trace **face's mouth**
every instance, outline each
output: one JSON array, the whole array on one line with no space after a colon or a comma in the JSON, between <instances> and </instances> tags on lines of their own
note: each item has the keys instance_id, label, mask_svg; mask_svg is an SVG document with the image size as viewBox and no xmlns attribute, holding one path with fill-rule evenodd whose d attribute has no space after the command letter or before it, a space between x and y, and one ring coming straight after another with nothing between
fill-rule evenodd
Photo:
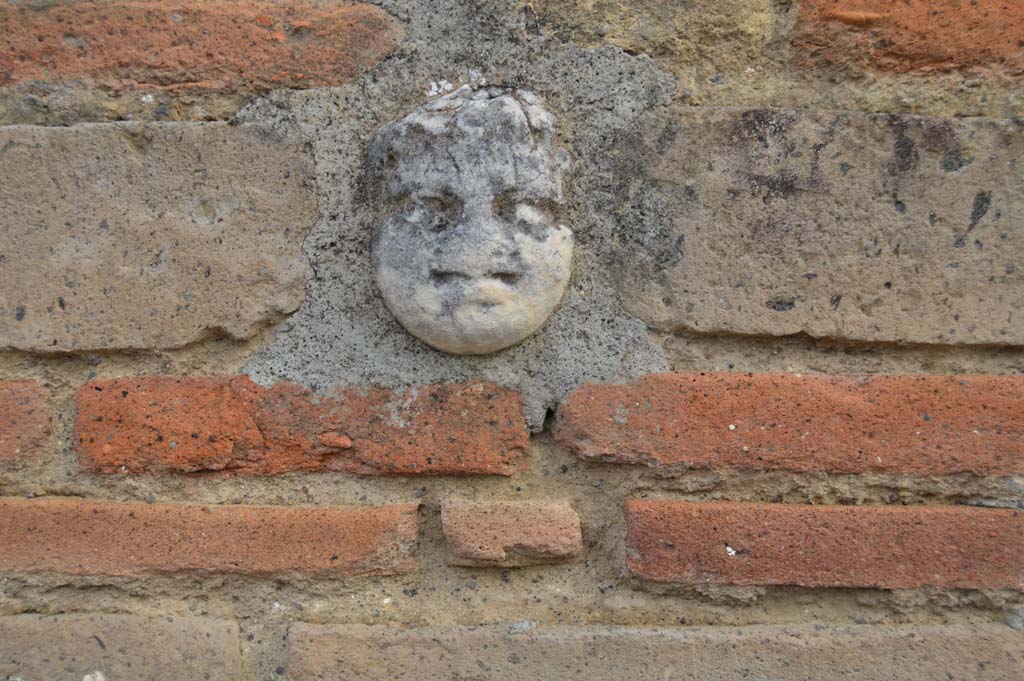
<instances>
[{"instance_id":1,"label":"face's mouth","mask_svg":"<svg viewBox=\"0 0 1024 681\"><path fill-rule=\"evenodd\" d=\"M430 273L430 281L452 309L475 310L486 313L508 304L518 293L517 286L523 277L523 273L509 270L492 270L481 276L474 276L464 272L440 269L432 269Z\"/></svg>"},{"instance_id":2,"label":"face's mouth","mask_svg":"<svg viewBox=\"0 0 1024 681\"><path fill-rule=\"evenodd\" d=\"M521 272L502 270L491 271L481 277L477 277L463 272L439 269L430 269L430 279L436 284L442 286L457 284L465 286L470 286L475 283L482 285L490 281L495 281L510 287L515 286L523 276Z\"/></svg>"}]
</instances>

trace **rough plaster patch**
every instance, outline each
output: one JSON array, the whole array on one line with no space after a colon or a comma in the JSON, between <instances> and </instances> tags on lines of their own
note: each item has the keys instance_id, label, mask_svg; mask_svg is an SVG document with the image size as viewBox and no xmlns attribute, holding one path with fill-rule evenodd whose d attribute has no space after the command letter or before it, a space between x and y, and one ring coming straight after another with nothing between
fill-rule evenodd
<instances>
[{"instance_id":1,"label":"rough plaster patch","mask_svg":"<svg viewBox=\"0 0 1024 681\"><path fill-rule=\"evenodd\" d=\"M643 324L623 313L609 280L611 234L614 228L612 182L608 152L612 144L644 110L669 102L674 92L674 82L645 57L632 57L615 48L586 49L558 44L529 31L519 14L508 13L509 2L487 2L471 9L458 2L402 5L409 45L401 55L380 65L374 75L342 88L275 92L245 108L240 118L288 130L294 123L314 149L321 219L303 246L313 271L306 302L266 349L256 354L243 369L261 384L290 379L323 391L334 385L371 384L394 386L442 381L489 380L523 392L530 428L540 430L547 412L566 392L583 381L621 380L667 367L661 352ZM566 183L567 219L575 234L574 272L563 301L541 330L518 345L488 356L452 356L433 349L405 332L385 306L372 276L371 239L375 218L366 184L367 145L377 129L423 103L431 82L437 82L438 64L445 64L448 79L456 85L482 80L496 86L529 88L542 97L559 118L560 140L576 163Z\"/></svg>"}]
</instances>

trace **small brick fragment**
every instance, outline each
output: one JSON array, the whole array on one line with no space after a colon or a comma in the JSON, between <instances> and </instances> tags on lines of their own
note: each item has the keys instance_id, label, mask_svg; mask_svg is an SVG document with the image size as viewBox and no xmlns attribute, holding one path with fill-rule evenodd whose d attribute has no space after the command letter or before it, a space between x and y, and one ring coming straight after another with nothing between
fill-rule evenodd
<instances>
[{"instance_id":1,"label":"small brick fragment","mask_svg":"<svg viewBox=\"0 0 1024 681\"><path fill-rule=\"evenodd\" d=\"M46 400L46 394L36 381L25 380L23 381L0 381L0 464L8 464L33 460L44 454L50 440L52 425L52 414Z\"/></svg>"},{"instance_id":2,"label":"small brick fragment","mask_svg":"<svg viewBox=\"0 0 1024 681\"><path fill-rule=\"evenodd\" d=\"M587 384L568 396L558 411L557 441L587 460L705 469L780 470L850 474L873 472L906 475L1011 475L1024 473L1024 376L951 376L917 375L861 377L783 374L721 373L649 375L628 384Z\"/></svg>"},{"instance_id":3,"label":"small brick fragment","mask_svg":"<svg viewBox=\"0 0 1024 681\"><path fill-rule=\"evenodd\" d=\"M941 506L891 507L859 507L740 503L695 503L661 500L626 499L627 563L633 574L652 581L683 584L786 585L833 587L917 588L926 586L973 589L1024 589L1024 514L1021 510Z\"/></svg>"},{"instance_id":4,"label":"small brick fragment","mask_svg":"<svg viewBox=\"0 0 1024 681\"><path fill-rule=\"evenodd\" d=\"M290 572L321 575L387 575L410 571L417 539L417 504L369 507L301 508L124 503L63 498L25 499L0 499L0 570L20 572L54 572L67 574L121 576L161 573L230 573L261 575Z\"/></svg>"},{"instance_id":5,"label":"small brick fragment","mask_svg":"<svg viewBox=\"0 0 1024 681\"><path fill-rule=\"evenodd\" d=\"M853 65L900 73L914 71L949 70L983 66L1001 67L1016 73L1024 71L1024 4L1002 0L902 0L800 0L795 45L799 62L806 66L829 64Z\"/></svg>"},{"instance_id":6,"label":"small brick fragment","mask_svg":"<svg viewBox=\"0 0 1024 681\"><path fill-rule=\"evenodd\" d=\"M266 475L295 471L338 471L386 475L509 475L527 465L529 444L520 394L491 384L442 384L398 390L346 388L324 398L295 384L281 383L267 390L243 375L200 378L147 377L92 381L78 391L75 436L81 467L96 473L176 473L219 472Z\"/></svg>"},{"instance_id":7,"label":"small brick fragment","mask_svg":"<svg viewBox=\"0 0 1024 681\"><path fill-rule=\"evenodd\" d=\"M450 563L454 565L511 567L569 561L582 553L582 537L579 517L570 504L563 501L548 501L482 502L450 497L442 503L442 522Z\"/></svg>"},{"instance_id":8,"label":"small brick fragment","mask_svg":"<svg viewBox=\"0 0 1024 681\"><path fill-rule=\"evenodd\" d=\"M114 2L59 4L38 8L0 2L0 86L30 81L87 81L114 91L137 88L219 91L344 84L394 50L401 39L401 31L384 11L364 3L318 6L303 3L231 2L176 3L159 0L147 2L120 0Z\"/></svg>"}]
</instances>

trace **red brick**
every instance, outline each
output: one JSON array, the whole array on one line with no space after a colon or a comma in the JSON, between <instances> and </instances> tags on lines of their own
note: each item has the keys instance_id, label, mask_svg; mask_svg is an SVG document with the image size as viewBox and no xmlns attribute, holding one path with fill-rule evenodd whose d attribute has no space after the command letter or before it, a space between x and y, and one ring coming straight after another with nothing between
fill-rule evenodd
<instances>
[{"instance_id":1,"label":"red brick","mask_svg":"<svg viewBox=\"0 0 1024 681\"><path fill-rule=\"evenodd\" d=\"M32 81L87 81L112 90L139 88L223 90L333 85L347 82L396 48L402 34L383 10L361 3L317 6L291 2L215 2L191 3L152 1L79 2L36 8L0 0L0 85Z\"/></svg>"},{"instance_id":2,"label":"red brick","mask_svg":"<svg viewBox=\"0 0 1024 681\"><path fill-rule=\"evenodd\" d=\"M34 381L0 381L0 464L36 459L44 453L50 441L52 422L52 414L46 400L46 395L41 387Z\"/></svg>"},{"instance_id":3,"label":"red brick","mask_svg":"<svg viewBox=\"0 0 1024 681\"><path fill-rule=\"evenodd\" d=\"M78 393L75 435L81 467L102 473L191 473L216 471L264 475L295 471L344 471L367 474L409 475L432 474L511 474L528 464L528 437L520 394L489 384L442 384L395 391L381 388L343 389L329 397L320 397L294 384L281 383L268 390L242 375L204 378L147 377L94 381L83 386Z\"/></svg>"},{"instance_id":4,"label":"red brick","mask_svg":"<svg viewBox=\"0 0 1024 681\"><path fill-rule=\"evenodd\" d=\"M826 64L846 64L895 72L947 70L984 66L1001 66L1016 74L1024 71L1024 3L1014 0L900 0L800 0L795 45L798 61L807 66Z\"/></svg>"},{"instance_id":5,"label":"red brick","mask_svg":"<svg viewBox=\"0 0 1024 681\"><path fill-rule=\"evenodd\" d=\"M585 385L570 395L560 407L556 438L584 459L663 466L756 470L823 471L848 474L872 472L911 475L944 475L948 474L1007 475L1024 473L1024 376L882 376L866 378L813 375L714 373L651 375L624 385Z\"/></svg>"},{"instance_id":6,"label":"red brick","mask_svg":"<svg viewBox=\"0 0 1024 681\"><path fill-rule=\"evenodd\" d=\"M982 589L1024 589L1024 514L1021 510L940 506L890 507L858 507L739 503L694 503L660 500L626 499L628 566L633 573L648 580L686 584L787 585L834 587L913 588L927 586Z\"/></svg>"},{"instance_id":7,"label":"red brick","mask_svg":"<svg viewBox=\"0 0 1024 681\"><path fill-rule=\"evenodd\" d=\"M567 561L579 556L582 551L582 538L579 516L568 502L526 501L476 501L452 498L444 501L442 508L442 524L451 564L510 567Z\"/></svg>"},{"instance_id":8,"label":"red brick","mask_svg":"<svg viewBox=\"0 0 1024 681\"><path fill-rule=\"evenodd\" d=\"M412 568L417 535L417 505L334 508L296 508L125 503L54 498L50 499L0 499L0 570L22 572L56 572L69 574L121 576L160 573L202 572L252 574L295 572L310 574L375 575L402 573Z\"/></svg>"}]
</instances>

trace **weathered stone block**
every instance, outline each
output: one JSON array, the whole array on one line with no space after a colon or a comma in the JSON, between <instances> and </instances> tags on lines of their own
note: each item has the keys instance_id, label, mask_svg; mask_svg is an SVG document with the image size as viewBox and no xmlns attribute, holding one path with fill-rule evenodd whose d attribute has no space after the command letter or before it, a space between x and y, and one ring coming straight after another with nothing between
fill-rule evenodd
<instances>
[{"instance_id":1,"label":"weathered stone block","mask_svg":"<svg viewBox=\"0 0 1024 681\"><path fill-rule=\"evenodd\" d=\"M289 650L288 679L306 681L348 678L364 681L433 681L437 679L507 679L511 681L618 681L622 679L649 681L682 681L771 679L775 681L806 681L823 677L864 681L929 681L939 678L967 678L994 681L1018 677L1024 663L1024 638L1006 626L853 626L849 627L781 626L670 628L540 626L512 634L507 626L408 629L351 625L292 624L288 639Z\"/></svg>"},{"instance_id":2,"label":"weathered stone block","mask_svg":"<svg viewBox=\"0 0 1024 681\"><path fill-rule=\"evenodd\" d=\"M617 238L622 257L618 283L627 308L655 327L701 332L778 335L798 334L870 341L952 344L1023 344L1024 336L1024 269L1020 265L1024 233L1013 220L1024 208L1024 127L1019 121L770 110L692 109L648 116L637 136L624 139L616 154L620 185L621 218Z\"/></svg>"},{"instance_id":3,"label":"weathered stone block","mask_svg":"<svg viewBox=\"0 0 1024 681\"><path fill-rule=\"evenodd\" d=\"M42 352L178 347L220 332L241 339L297 308L304 297L305 264L299 246L318 215L310 154L258 126L215 124L102 124L55 128L12 126L0 130L0 240L0 347Z\"/></svg>"},{"instance_id":4,"label":"weathered stone block","mask_svg":"<svg viewBox=\"0 0 1024 681\"><path fill-rule=\"evenodd\" d=\"M635 54L647 54L680 75L688 69L696 68L738 73L758 61L773 38L776 20L772 0L601 0L520 0L534 10L540 19L561 37L583 43L607 42Z\"/></svg>"},{"instance_id":5,"label":"weathered stone block","mask_svg":"<svg viewBox=\"0 0 1024 681\"><path fill-rule=\"evenodd\" d=\"M85 615L70 614L54 616L24 615L0 618L0 678L30 681L50 679L86 680L92 681L130 679L150 681L233 681L244 677L237 624L223 620L194 617L151 617L95 614Z\"/></svg>"}]
</instances>

